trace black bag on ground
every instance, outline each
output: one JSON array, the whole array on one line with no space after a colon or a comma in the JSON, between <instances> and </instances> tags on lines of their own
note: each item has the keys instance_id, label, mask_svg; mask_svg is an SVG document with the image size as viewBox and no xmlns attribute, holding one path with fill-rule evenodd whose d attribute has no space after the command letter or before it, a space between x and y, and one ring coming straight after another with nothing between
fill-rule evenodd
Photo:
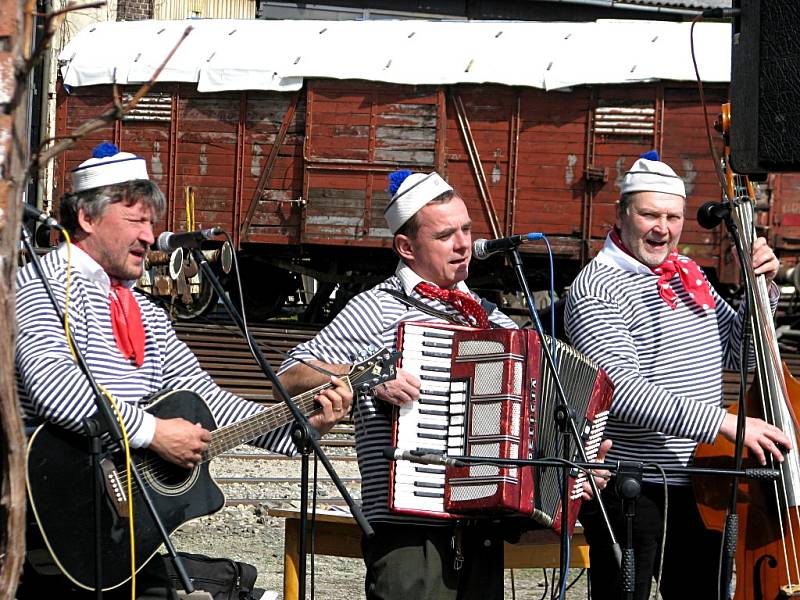
<instances>
[{"instance_id":1,"label":"black bag on ground","mask_svg":"<svg viewBox=\"0 0 800 600\"><path fill-rule=\"evenodd\" d=\"M215 600L257 600L264 594L264 590L259 588L253 588L258 574L255 566L249 564L225 558L213 558L205 555L180 552L178 554L186 570L196 589L210 593ZM183 590L182 585L169 556L164 554L164 559L171 582L177 590Z\"/></svg>"}]
</instances>

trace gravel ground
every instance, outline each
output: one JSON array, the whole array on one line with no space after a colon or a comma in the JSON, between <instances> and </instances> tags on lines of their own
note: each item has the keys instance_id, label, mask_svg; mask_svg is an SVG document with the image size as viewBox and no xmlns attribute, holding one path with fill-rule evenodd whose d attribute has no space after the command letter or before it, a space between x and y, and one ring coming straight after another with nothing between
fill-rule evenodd
<instances>
[{"instance_id":1,"label":"gravel ground","mask_svg":"<svg viewBox=\"0 0 800 600\"><path fill-rule=\"evenodd\" d=\"M283 519L268 516L269 508L299 508L299 483L250 483L246 484L221 484L228 498L271 498L254 505L244 504L228 506L218 513L186 523L172 537L177 550L236 559L256 565L259 574L256 586L268 589L265 600L282 598L283 558ZM313 566L313 584L311 578L312 569L309 561L307 591L309 597L313 585L315 598L326 599L351 598L364 598L363 586L364 568L361 560L316 555ZM217 477L300 477L300 460L247 460L223 457L212 464L212 473ZM542 569L506 570L505 599L531 599L550 598L553 571L547 570L547 586ZM335 461L334 466L341 477L359 477L356 461ZM331 498L339 498L338 491L329 483L323 482L320 486L318 506L324 508ZM584 573L567 593L566 598L572 600L588 598ZM347 486L358 500L358 483L351 483ZM580 571L571 571L570 581L576 577ZM320 477L327 476L320 464ZM254 452L250 447L243 452Z\"/></svg>"}]
</instances>

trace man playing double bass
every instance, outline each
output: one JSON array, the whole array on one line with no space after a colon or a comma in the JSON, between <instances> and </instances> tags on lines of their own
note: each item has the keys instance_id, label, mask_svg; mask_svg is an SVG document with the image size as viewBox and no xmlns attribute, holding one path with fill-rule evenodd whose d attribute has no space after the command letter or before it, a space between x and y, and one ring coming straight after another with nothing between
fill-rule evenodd
<instances>
[{"instance_id":1,"label":"man playing double bass","mask_svg":"<svg viewBox=\"0 0 800 600\"><path fill-rule=\"evenodd\" d=\"M745 314L732 308L714 291L694 261L677 253L686 207L686 194L683 180L653 152L636 161L622 180L616 224L596 258L584 268L571 287L564 321L572 345L595 360L608 374L616 386L606 436L614 441L607 459L679 467L689 465L697 443L712 443L718 435L735 441L736 417L722 409L722 368L736 368ZM668 521L660 591L663 598L717 598L721 535L704 528L688 476L672 473L668 475ZM662 478L645 472L641 493L636 502L633 538L635 565L635 599L648 599L652 579L659 565L665 497ZM585 504L580 517L590 549L592 596L606 599L621 598L619 570L608 545L608 537L594 502ZM782 448L791 449L792 443L780 429L759 419L747 418L745 446L764 465L768 454L782 462ZM763 237L753 243L752 262L755 273L765 275L774 311L780 291L772 281L780 264ZM612 480L602 494L618 539L625 540L623 505Z\"/></svg>"}]
</instances>

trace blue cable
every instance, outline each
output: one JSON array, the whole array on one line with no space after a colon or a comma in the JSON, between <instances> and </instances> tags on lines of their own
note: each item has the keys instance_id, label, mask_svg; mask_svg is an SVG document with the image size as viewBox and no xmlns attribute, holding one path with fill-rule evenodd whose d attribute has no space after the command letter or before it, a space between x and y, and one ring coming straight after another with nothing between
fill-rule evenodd
<instances>
[{"instance_id":1,"label":"blue cable","mask_svg":"<svg viewBox=\"0 0 800 600\"><path fill-rule=\"evenodd\" d=\"M528 235L528 240L544 240L547 249L549 264L549 274L550 286L549 290L550 308L551 353L555 365L557 366L556 318L555 294L554 283L554 261L552 249L549 241L546 235L542 233L532 233ZM567 583L569 574L569 566L571 558L571 544L567 544L567 559L564 573L561 573L561 581L559 593L559 599L564 600L566 596ZM565 522L562 517L562 526L566 526ZM539 323L540 331L542 325Z\"/></svg>"},{"instance_id":2,"label":"blue cable","mask_svg":"<svg viewBox=\"0 0 800 600\"><path fill-rule=\"evenodd\" d=\"M529 241L543 240L546 246L549 260L549 278L550 282L549 297L551 303L550 312L551 348L551 354L555 362L557 362L556 353L557 348L556 343L556 318L555 314L556 310L555 303L554 278L554 261L552 249L549 240L545 234L536 232L538 233L529 233L527 237ZM536 317L536 321L542 331L541 325Z\"/></svg>"}]
</instances>

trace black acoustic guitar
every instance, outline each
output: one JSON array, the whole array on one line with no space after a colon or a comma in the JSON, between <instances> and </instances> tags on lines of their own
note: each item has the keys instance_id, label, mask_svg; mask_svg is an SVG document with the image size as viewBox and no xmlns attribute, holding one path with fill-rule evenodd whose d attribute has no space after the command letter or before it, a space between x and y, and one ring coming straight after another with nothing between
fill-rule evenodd
<instances>
[{"instance_id":1,"label":"black acoustic guitar","mask_svg":"<svg viewBox=\"0 0 800 600\"><path fill-rule=\"evenodd\" d=\"M27 463L27 485L33 516L49 553L60 571L78 587L95 590L92 472L88 438L48 423L38 428L29 439ZM206 403L195 393L185 389L162 392L146 410L154 416L164 419L180 417L212 431L212 438L200 464L190 470L174 465L149 450L132 450L132 460L136 463L162 522L170 533L189 520L216 512L224 506L225 496L209 474L209 461L218 455L293 421L286 404L276 405L236 423L218 428ZM101 510L102 528L102 590L119 587L131 578L127 485L124 451L106 453L100 458L105 487ZM382 350L354 366L344 379L356 393L365 391L378 384L395 378L398 354ZM163 541L141 497L141 491L134 485L133 500L136 570L144 566L157 551ZM313 400L319 392L331 386L327 384L304 393L292 399L303 413L309 415L320 409Z\"/></svg>"}]
</instances>

